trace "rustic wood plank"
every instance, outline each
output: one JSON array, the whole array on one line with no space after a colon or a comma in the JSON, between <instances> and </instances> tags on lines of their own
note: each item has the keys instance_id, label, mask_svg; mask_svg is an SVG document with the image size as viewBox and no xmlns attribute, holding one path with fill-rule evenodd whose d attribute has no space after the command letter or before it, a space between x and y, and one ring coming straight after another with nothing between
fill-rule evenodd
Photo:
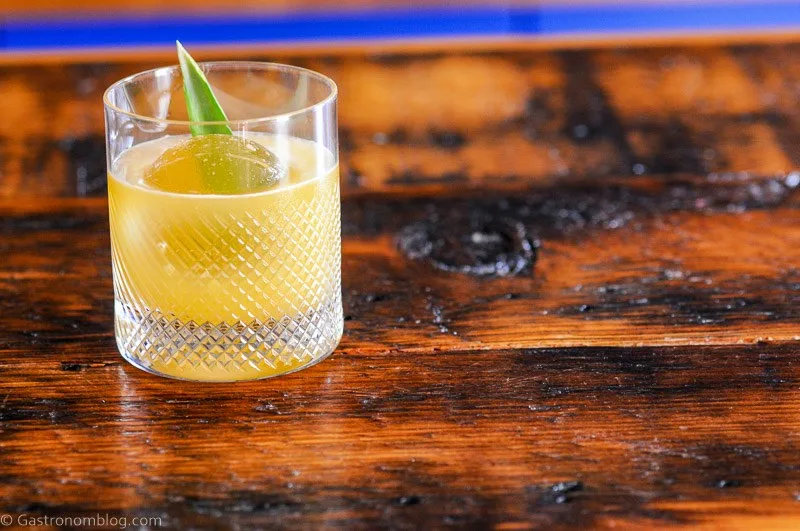
<instances>
[{"instance_id":1,"label":"rustic wood plank","mask_svg":"<svg viewBox=\"0 0 800 531\"><path fill-rule=\"evenodd\" d=\"M740 66L754 83L764 105L763 114L766 119L770 120L779 144L795 166L800 165L800 115L797 111L797 87L800 82L800 65L788 49L776 49L770 61L760 60L759 53L746 47L739 47L734 50L734 56Z\"/></svg>"},{"instance_id":2,"label":"rustic wood plank","mask_svg":"<svg viewBox=\"0 0 800 531\"><path fill-rule=\"evenodd\" d=\"M334 357L307 371L265 382L218 386L171 382L142 373L123 362L115 350L106 200L75 195L103 195L105 183L100 93L112 80L150 65L129 63L2 67L0 74L0 284L0 513L59 516L101 513L160 517L168 528L457 528L795 529L800 518L799 439L800 225L796 92L797 45L767 47L630 49L621 51L525 52L317 57L273 56L331 74L343 88L342 119L345 338Z\"/></svg>"},{"instance_id":3,"label":"rustic wood plank","mask_svg":"<svg viewBox=\"0 0 800 531\"><path fill-rule=\"evenodd\" d=\"M307 66L332 76L340 86L343 180L346 190L400 190L418 186L515 186L617 176L727 173L747 173L757 177L770 177L795 170L800 159L796 134L800 120L791 68L800 48L789 45L730 50L718 47L630 49L624 51L530 52L332 56L325 58L259 55L253 58L277 60ZM5 66L0 72L4 94L0 111L7 119L0 122L0 197L93 195L105 193L101 95L105 87L123 76L154 65L141 63ZM776 86L774 68L787 69L786 86ZM218 51L205 58L225 58Z\"/></svg>"},{"instance_id":4,"label":"rustic wood plank","mask_svg":"<svg viewBox=\"0 0 800 531\"><path fill-rule=\"evenodd\" d=\"M0 437L2 513L61 516L101 513L160 517L165 527L376 528L444 528L555 529L596 528L790 529L799 517L800 371L798 345L685 348L601 348L447 352L412 355L398 351L340 354L306 371L265 382L213 386L165 380L148 375L124 363L115 353L112 338L81 335L62 341L35 340L3 350Z\"/></svg>"},{"instance_id":5,"label":"rustic wood plank","mask_svg":"<svg viewBox=\"0 0 800 531\"><path fill-rule=\"evenodd\" d=\"M724 344L798 339L800 316L800 215L796 180L743 181L731 180L666 182L652 178L507 192L462 192L398 195L366 194L346 196L343 207L344 252L343 261L346 331L342 346L345 351L399 349L418 352L472 348L603 345ZM18 344L39 333L43 338L68 340L77 330L102 336L111 335L112 298L106 200L41 199L0 202L0 311L6 320L5 341Z\"/></svg>"},{"instance_id":6,"label":"rustic wood plank","mask_svg":"<svg viewBox=\"0 0 800 531\"><path fill-rule=\"evenodd\" d=\"M785 136L786 122L794 122L798 116L796 105L778 107L770 91L757 84L736 55L723 48L691 49L677 48L654 50L623 50L615 52L600 52L595 57L595 68L599 81L620 121L638 166L634 173L668 172L683 171L697 174L747 171L758 174L772 174L789 171L796 167L796 146L780 140ZM780 48L746 49L753 68L771 68L775 59L791 65L790 51Z\"/></svg>"}]
</instances>

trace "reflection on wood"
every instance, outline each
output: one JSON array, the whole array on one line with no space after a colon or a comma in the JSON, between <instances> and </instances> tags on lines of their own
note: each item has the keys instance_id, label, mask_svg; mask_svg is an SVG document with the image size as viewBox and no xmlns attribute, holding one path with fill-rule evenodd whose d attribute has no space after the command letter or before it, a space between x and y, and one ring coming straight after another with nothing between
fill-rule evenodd
<instances>
[{"instance_id":1,"label":"reflection on wood","mask_svg":"<svg viewBox=\"0 0 800 531\"><path fill-rule=\"evenodd\" d=\"M571 186L511 195L500 193L383 196L351 196L343 205L344 252L343 271L347 331L341 347L347 351L400 349L417 352L451 349L598 345L728 344L799 339L800 307L800 219L797 189L775 180L762 183L663 184L641 178L627 186ZM4 279L0 279L0 299L11 338L24 342L27 338L12 331L33 330L44 337L68 337L72 324L111 335L112 294L106 203L101 199L90 201L37 199L2 203ZM437 270L436 265L471 266L505 262L512 248L490 242L510 242L506 228L493 220L515 222L539 248L537 262L513 277L483 277ZM449 242L418 260L398 250L397 239L409 227L424 226L424 238ZM46 310L47 317L32 321L27 316ZM19 284L17 274L32 276Z\"/></svg>"},{"instance_id":2,"label":"reflection on wood","mask_svg":"<svg viewBox=\"0 0 800 531\"><path fill-rule=\"evenodd\" d=\"M316 368L266 382L213 386L167 381L140 372L123 362L115 350L112 325L113 300L106 201L105 186L101 93L113 80L153 65L127 63L11 66L0 69L0 452L3 464L0 513L58 516L103 514L159 517L168 528L449 528L796 529L800 520L797 435L800 431L800 198L797 46L370 56L268 57L324 71L339 83L342 127L345 337L337 353Z\"/></svg>"},{"instance_id":3,"label":"reflection on wood","mask_svg":"<svg viewBox=\"0 0 800 531\"><path fill-rule=\"evenodd\" d=\"M125 364L115 353L112 336L79 329L68 339L31 338L28 346L4 350L4 384L9 391L3 405L4 511L63 516L102 513L162 517L169 528L229 526L298 528L333 527L348 529L470 527L573 529L586 527L640 529L690 526L694 529L790 529L800 516L797 479L800 459L796 444L800 398L797 347L763 346L739 347L456 351L410 355L404 351L339 354L309 370L267 382L214 386L173 382L146 375Z\"/></svg>"}]
</instances>

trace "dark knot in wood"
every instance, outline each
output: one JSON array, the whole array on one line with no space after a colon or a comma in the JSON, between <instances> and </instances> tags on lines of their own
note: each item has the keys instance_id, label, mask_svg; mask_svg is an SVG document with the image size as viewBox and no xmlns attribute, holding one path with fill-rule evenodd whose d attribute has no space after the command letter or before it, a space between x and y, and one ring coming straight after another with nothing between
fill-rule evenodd
<instances>
[{"instance_id":1,"label":"dark knot in wood","mask_svg":"<svg viewBox=\"0 0 800 531\"><path fill-rule=\"evenodd\" d=\"M531 270L536 258L537 243L529 235L524 225L512 219L482 221L478 224L474 219L461 224L451 223L439 223L428 220L406 226L398 234L396 240L399 248L408 258L427 261L437 269L482 277L503 277L514 276Z\"/></svg>"}]
</instances>

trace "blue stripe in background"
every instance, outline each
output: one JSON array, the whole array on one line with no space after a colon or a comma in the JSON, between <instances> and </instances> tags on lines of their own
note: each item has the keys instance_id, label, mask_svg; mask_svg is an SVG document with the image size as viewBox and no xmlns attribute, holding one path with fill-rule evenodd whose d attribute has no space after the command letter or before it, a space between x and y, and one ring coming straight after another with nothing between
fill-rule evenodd
<instances>
[{"instance_id":1,"label":"blue stripe in background","mask_svg":"<svg viewBox=\"0 0 800 531\"><path fill-rule=\"evenodd\" d=\"M702 33L707 31L788 30L800 28L800 2L753 2L738 3L690 3L651 5L516 6L501 6L380 10L312 11L244 16L182 16L170 15L147 17L36 20L6 20L0 23L0 52L103 47L172 46L176 38L191 44L283 43L317 41L346 41L394 39L544 36L614 33L637 34L684 31Z\"/></svg>"}]
</instances>

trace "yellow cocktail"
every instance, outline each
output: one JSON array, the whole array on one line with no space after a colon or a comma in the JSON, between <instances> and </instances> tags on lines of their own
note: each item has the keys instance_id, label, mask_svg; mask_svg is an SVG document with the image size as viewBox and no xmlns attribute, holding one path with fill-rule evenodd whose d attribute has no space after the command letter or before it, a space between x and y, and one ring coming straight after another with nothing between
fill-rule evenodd
<instances>
[{"instance_id":1,"label":"yellow cocktail","mask_svg":"<svg viewBox=\"0 0 800 531\"><path fill-rule=\"evenodd\" d=\"M121 349L145 368L174 377L207 380L236 380L280 374L317 360L335 346L341 336L340 227L338 167L331 165L332 154L311 142L297 139L281 140L265 135L248 136L288 159L288 176L277 186L259 193L219 195L165 192L148 186L142 177L165 150L187 139L179 137L167 137L130 148L116 161L109 176L109 201L115 283L117 288L116 327ZM174 175L173 184L196 178L194 174Z\"/></svg>"},{"instance_id":2,"label":"yellow cocktail","mask_svg":"<svg viewBox=\"0 0 800 531\"><path fill-rule=\"evenodd\" d=\"M342 336L340 199L335 124L335 87L328 79L303 69L256 63L221 63L207 66L213 80L215 67L228 76L244 69L243 88L252 87L254 77L259 76L263 90L275 84L281 90L291 75L308 78L302 85L302 99L288 90L270 92L270 104L281 106L280 94L285 94L284 112L262 118L229 121L234 134L189 136L188 122L168 119L172 106L161 105L177 92L162 80L173 75L169 68L147 72L117 83L106 94L107 144L109 148L109 203L115 300L115 330L119 350L128 361L148 371L177 378L208 381L248 380L278 375L311 365L331 353ZM228 91L237 87L230 77L219 77ZM167 114L167 119L149 115L160 109ZM158 88L160 97L140 97ZM131 105L146 106L146 111L124 108Z\"/></svg>"}]
</instances>

